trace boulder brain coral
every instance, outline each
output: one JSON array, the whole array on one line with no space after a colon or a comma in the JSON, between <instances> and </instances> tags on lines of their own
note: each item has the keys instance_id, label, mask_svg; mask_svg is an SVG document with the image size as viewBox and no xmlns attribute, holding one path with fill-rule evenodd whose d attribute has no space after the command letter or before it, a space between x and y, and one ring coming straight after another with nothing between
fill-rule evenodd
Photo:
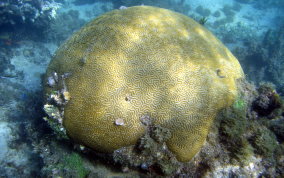
<instances>
[{"instance_id":1,"label":"boulder brain coral","mask_svg":"<svg viewBox=\"0 0 284 178\"><path fill-rule=\"evenodd\" d=\"M189 17L164 9L146 6L140 6L109 12L93 20L76 33L64 44L57 51L47 70L46 79L51 84L46 86L46 93L54 99L53 91L60 90L68 102L64 107L63 125L69 136L77 142L100 152L111 152L122 147L134 145L137 141L146 131L145 125L141 122L141 118L150 117L153 123L169 129L172 137L167 141L167 146L176 156L178 160L183 162L188 161L199 151L205 140L214 118L220 109L232 105L237 95L236 79L243 78L243 72L239 63L229 50L207 30Z\"/></svg>"}]
</instances>

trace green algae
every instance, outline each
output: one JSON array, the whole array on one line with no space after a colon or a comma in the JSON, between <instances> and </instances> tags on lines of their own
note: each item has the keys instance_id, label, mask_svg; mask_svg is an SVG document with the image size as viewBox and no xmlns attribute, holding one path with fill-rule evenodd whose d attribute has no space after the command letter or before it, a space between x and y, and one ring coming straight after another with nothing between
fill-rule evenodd
<instances>
[{"instance_id":1,"label":"green algae","mask_svg":"<svg viewBox=\"0 0 284 178\"><path fill-rule=\"evenodd\" d=\"M239 110L244 110L247 106L247 105L244 99L240 97L238 97L234 103L233 106L234 109Z\"/></svg>"},{"instance_id":2,"label":"green algae","mask_svg":"<svg viewBox=\"0 0 284 178\"><path fill-rule=\"evenodd\" d=\"M266 157L272 157L274 154L274 152L278 145L276 138L276 137L269 129L265 128L261 128L257 127L254 135L250 140L254 148L255 153L262 155Z\"/></svg>"},{"instance_id":3,"label":"green algae","mask_svg":"<svg viewBox=\"0 0 284 178\"><path fill-rule=\"evenodd\" d=\"M75 177L82 178L84 178L88 176L89 172L84 166L83 160L79 154L77 153L71 153L71 154L66 156L63 158L64 162L64 163L59 164L58 167L61 169L65 169L71 171L71 172L74 171L74 173Z\"/></svg>"},{"instance_id":4,"label":"green algae","mask_svg":"<svg viewBox=\"0 0 284 178\"><path fill-rule=\"evenodd\" d=\"M221 142L224 144L225 148L229 151L232 158L234 160L238 161L242 163L246 163L251 155L253 155L253 149L249 142L248 141L245 136L248 124L248 122L246 118L245 106L244 101L240 100L236 102L232 108L229 108L222 112L222 119L221 121L219 130Z\"/></svg>"}]
</instances>

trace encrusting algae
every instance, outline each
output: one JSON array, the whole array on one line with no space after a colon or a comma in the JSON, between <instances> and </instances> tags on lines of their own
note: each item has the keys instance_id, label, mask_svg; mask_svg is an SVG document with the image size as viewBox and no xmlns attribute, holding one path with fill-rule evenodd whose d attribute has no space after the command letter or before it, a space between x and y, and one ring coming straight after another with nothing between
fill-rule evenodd
<instances>
[{"instance_id":1,"label":"encrusting algae","mask_svg":"<svg viewBox=\"0 0 284 178\"><path fill-rule=\"evenodd\" d=\"M167 146L180 162L189 162L202 146L215 117L220 110L231 105L237 97L237 91L236 80L245 76L238 61L225 46L201 25L187 16L164 9L147 6L138 6L120 10L115 10L107 13L93 20L76 33L64 44L57 51L47 70L45 82L47 83L56 72L58 80L53 79L51 85L46 84L45 90L50 102L59 107L63 118L63 125L69 137L78 143L84 145L97 151L110 153L123 147L134 145L145 134L146 128L142 121L144 117L151 117L153 125L158 125L169 130L171 136L166 142ZM50 97L54 91L59 91L58 96L63 101L61 104L54 101Z\"/></svg>"}]
</instances>

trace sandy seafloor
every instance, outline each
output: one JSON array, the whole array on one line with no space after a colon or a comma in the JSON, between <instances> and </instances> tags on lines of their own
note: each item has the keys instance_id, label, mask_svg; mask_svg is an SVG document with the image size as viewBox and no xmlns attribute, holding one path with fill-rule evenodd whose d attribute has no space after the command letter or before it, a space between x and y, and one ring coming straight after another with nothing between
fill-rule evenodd
<instances>
[{"instance_id":1,"label":"sandy seafloor","mask_svg":"<svg viewBox=\"0 0 284 178\"><path fill-rule=\"evenodd\" d=\"M64 40L59 42L50 40L44 42L40 41L34 41L26 39L16 45L3 47L12 49L12 54L9 59L14 67L5 72L10 76L0 76L1 97L0 114L0 177L28 175L32 172L35 172L34 168L37 163L32 159L33 151L32 141L27 138L24 138L28 135L22 135L21 131L30 128L27 126L36 115L37 108L29 109L29 106L35 104L26 102L32 93L40 90L42 86L41 81L42 73L43 75L52 56L58 47ZM241 27L256 34L260 34L270 29L278 26L278 19L284 18L284 13L275 8L259 9L254 8L251 4L241 4L241 9L235 13L235 17L233 21L226 24L230 29ZM70 10L75 10L79 12L79 18L87 22L99 15L114 8L114 6L111 1L104 2L100 1L92 4L75 5L70 0L69 3L61 7L57 12L57 17L61 14ZM200 16L195 9L199 6L209 9L212 13L226 5L232 5L237 2L233 0L186 0L186 3L191 6L191 10L189 10L187 15L193 15ZM219 18L209 15L208 22L205 26L219 37L222 38L222 29L207 25L225 16L222 12ZM238 39L238 35L245 36L242 32L237 30L239 34L232 30L231 35ZM240 43L225 43L229 48L233 48L237 45L242 45L241 41ZM27 139L24 141L17 141L18 138ZM103 164L102 167L107 167L107 164ZM246 18L249 15L250 19ZM23 104L23 107L18 106Z\"/></svg>"}]
</instances>

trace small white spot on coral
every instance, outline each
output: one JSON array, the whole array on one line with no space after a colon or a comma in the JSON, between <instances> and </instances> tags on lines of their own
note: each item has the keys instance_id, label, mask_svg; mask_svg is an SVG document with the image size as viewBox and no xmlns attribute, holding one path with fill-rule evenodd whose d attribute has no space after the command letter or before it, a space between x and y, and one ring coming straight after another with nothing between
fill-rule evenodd
<instances>
[{"instance_id":1,"label":"small white spot on coral","mask_svg":"<svg viewBox=\"0 0 284 178\"><path fill-rule=\"evenodd\" d=\"M57 82L58 82L58 74L55 72L53 72L52 75L53 79Z\"/></svg>"},{"instance_id":2,"label":"small white spot on coral","mask_svg":"<svg viewBox=\"0 0 284 178\"><path fill-rule=\"evenodd\" d=\"M119 126L123 126L125 124L123 119L121 118L117 118L115 121L115 125Z\"/></svg>"},{"instance_id":3,"label":"small white spot on coral","mask_svg":"<svg viewBox=\"0 0 284 178\"><path fill-rule=\"evenodd\" d=\"M55 84L56 83L53 77L48 77L47 82L47 84L51 87L53 87Z\"/></svg>"}]
</instances>

